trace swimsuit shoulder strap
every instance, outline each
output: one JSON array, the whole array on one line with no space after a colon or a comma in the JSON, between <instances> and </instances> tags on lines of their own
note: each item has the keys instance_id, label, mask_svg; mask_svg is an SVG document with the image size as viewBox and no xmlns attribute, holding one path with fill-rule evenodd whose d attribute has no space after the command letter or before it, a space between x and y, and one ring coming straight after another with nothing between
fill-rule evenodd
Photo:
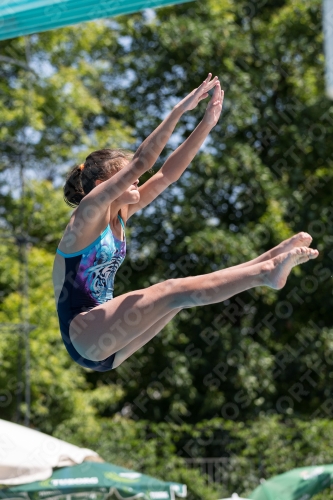
<instances>
[{"instance_id":1,"label":"swimsuit shoulder strap","mask_svg":"<svg viewBox=\"0 0 333 500\"><path fill-rule=\"evenodd\" d=\"M119 214L118 213L118 218L123 228L123 229L125 233L125 226L123 220Z\"/></svg>"}]
</instances>

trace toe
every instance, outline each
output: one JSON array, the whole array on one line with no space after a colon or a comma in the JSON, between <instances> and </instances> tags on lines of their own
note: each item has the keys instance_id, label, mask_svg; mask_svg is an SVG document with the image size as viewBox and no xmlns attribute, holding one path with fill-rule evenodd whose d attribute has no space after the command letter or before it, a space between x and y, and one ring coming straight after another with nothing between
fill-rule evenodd
<instances>
[{"instance_id":1,"label":"toe","mask_svg":"<svg viewBox=\"0 0 333 500\"><path fill-rule=\"evenodd\" d=\"M312 236L305 232L301 232L292 237L293 246L296 247L304 246L307 247L311 244L312 240Z\"/></svg>"},{"instance_id":2,"label":"toe","mask_svg":"<svg viewBox=\"0 0 333 500\"><path fill-rule=\"evenodd\" d=\"M312 250L309 254L309 258L313 259L317 257L318 257L319 253L318 250L314 249L312 249Z\"/></svg>"},{"instance_id":3,"label":"toe","mask_svg":"<svg viewBox=\"0 0 333 500\"><path fill-rule=\"evenodd\" d=\"M304 241L311 242L312 240L312 239L311 235L305 232L301 232L300 234L299 232L300 239L302 239Z\"/></svg>"}]
</instances>

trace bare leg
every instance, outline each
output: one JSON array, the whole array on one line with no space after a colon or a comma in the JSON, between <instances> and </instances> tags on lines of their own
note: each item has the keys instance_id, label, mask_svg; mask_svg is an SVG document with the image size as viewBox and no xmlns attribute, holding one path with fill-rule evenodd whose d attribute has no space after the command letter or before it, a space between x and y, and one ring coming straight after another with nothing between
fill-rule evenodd
<instances>
[{"instance_id":1,"label":"bare leg","mask_svg":"<svg viewBox=\"0 0 333 500\"><path fill-rule=\"evenodd\" d=\"M119 351L117 353L113 364L113 368L116 368L124 361L158 334L181 309L181 308L172 311L158 321L146 331L133 340ZM256 258L251 261L233 267L236 268L240 268L262 262L270 259L280 254L301 246L309 246L312 241L312 237L307 233L302 232L284 241L275 247Z\"/></svg>"},{"instance_id":2,"label":"bare leg","mask_svg":"<svg viewBox=\"0 0 333 500\"><path fill-rule=\"evenodd\" d=\"M82 313L75 317L70 326L70 336L74 346L83 357L96 361L104 359L123 348L154 325L161 319L175 309L198 306L221 302L234 295L254 287L264 285L279 289L283 287L292 267L317 257L318 251L305 247L301 247L279 255L273 259L244 267L238 267L221 270L205 275L168 280L145 289L132 292L115 298L85 313Z\"/></svg>"},{"instance_id":3,"label":"bare leg","mask_svg":"<svg viewBox=\"0 0 333 500\"><path fill-rule=\"evenodd\" d=\"M312 238L309 234L304 232L301 232L297 234L286 240L285 240L275 247L254 259L250 261L234 266L236 268L243 268L249 265L260 263L273 258L283 253L288 252L294 248L301 247L309 247L312 241Z\"/></svg>"},{"instance_id":4,"label":"bare leg","mask_svg":"<svg viewBox=\"0 0 333 500\"><path fill-rule=\"evenodd\" d=\"M170 312L165 316L158 321L146 331L133 340L128 344L117 352L113 364L113 368L116 368L124 361L135 352L143 346L159 333L172 319L181 309L181 307Z\"/></svg>"},{"instance_id":5,"label":"bare leg","mask_svg":"<svg viewBox=\"0 0 333 500\"><path fill-rule=\"evenodd\" d=\"M152 339L177 315L181 308L172 311L162 318L131 342L117 352L113 365L113 369L119 366L128 358ZM268 260L280 254L301 246L308 246L311 244L312 238L309 234L302 232L304 233L299 233L289 238L267 252L252 260L233 267L238 268L248 266Z\"/></svg>"}]
</instances>

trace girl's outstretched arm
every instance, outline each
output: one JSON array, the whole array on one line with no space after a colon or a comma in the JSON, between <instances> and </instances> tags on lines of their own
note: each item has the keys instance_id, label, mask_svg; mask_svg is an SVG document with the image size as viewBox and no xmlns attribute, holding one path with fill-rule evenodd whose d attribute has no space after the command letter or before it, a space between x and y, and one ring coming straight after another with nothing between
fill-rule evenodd
<instances>
[{"instance_id":1,"label":"girl's outstretched arm","mask_svg":"<svg viewBox=\"0 0 333 500\"><path fill-rule=\"evenodd\" d=\"M193 159L199 150L204 141L209 134L211 130L216 124L220 116L222 109L224 95L224 91L221 90L220 83L218 82L215 87L213 95L209 103L203 119L187 139L171 154L162 167L161 171L170 182L174 182L179 179L182 174Z\"/></svg>"},{"instance_id":2,"label":"girl's outstretched arm","mask_svg":"<svg viewBox=\"0 0 333 500\"><path fill-rule=\"evenodd\" d=\"M140 196L140 201L134 205L129 205L127 218L131 217L134 213L142 209L150 203L171 184L180 178L182 174L193 159L211 130L216 124L220 116L222 109L224 93L221 89L219 82L217 82L214 91L214 93L209 103L203 119L189 137L172 153L158 172L139 188Z\"/></svg>"},{"instance_id":3,"label":"girl's outstretched arm","mask_svg":"<svg viewBox=\"0 0 333 500\"><path fill-rule=\"evenodd\" d=\"M178 104L175 106L171 112L140 146L136 152L131 162L109 179L101 183L88 194L84 198L80 204L84 205L96 202L101 210L108 208L111 202L117 198L122 193L139 177L153 166L165 146L181 116L186 111L194 109L200 101L208 96L208 91L214 87L218 81L216 76L212 81L210 73L207 78L198 88L194 90Z\"/></svg>"}]
</instances>

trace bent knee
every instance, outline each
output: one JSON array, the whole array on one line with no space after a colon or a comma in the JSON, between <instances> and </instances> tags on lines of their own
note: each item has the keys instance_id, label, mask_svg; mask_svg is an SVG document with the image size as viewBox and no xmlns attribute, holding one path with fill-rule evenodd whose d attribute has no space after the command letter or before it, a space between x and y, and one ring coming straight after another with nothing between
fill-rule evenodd
<instances>
[{"instance_id":1,"label":"bent knee","mask_svg":"<svg viewBox=\"0 0 333 500\"><path fill-rule=\"evenodd\" d=\"M171 309L185 309L195 307L202 304L202 297L207 293L199 289L194 289L193 286L192 277L186 277L182 278L171 279L166 281L166 289L170 300L169 304Z\"/></svg>"},{"instance_id":2,"label":"bent knee","mask_svg":"<svg viewBox=\"0 0 333 500\"><path fill-rule=\"evenodd\" d=\"M170 278L170 279L165 280L158 283L154 285L151 287L156 289L156 293L158 293L165 296L166 295L170 293L173 293L177 288L177 283L179 279Z\"/></svg>"},{"instance_id":3,"label":"bent knee","mask_svg":"<svg viewBox=\"0 0 333 500\"><path fill-rule=\"evenodd\" d=\"M182 309L184 306L182 298L184 295L185 290L182 278L171 278L152 286L156 287L156 292L161 295L161 298L167 302L167 307L170 311L177 308Z\"/></svg>"}]
</instances>

